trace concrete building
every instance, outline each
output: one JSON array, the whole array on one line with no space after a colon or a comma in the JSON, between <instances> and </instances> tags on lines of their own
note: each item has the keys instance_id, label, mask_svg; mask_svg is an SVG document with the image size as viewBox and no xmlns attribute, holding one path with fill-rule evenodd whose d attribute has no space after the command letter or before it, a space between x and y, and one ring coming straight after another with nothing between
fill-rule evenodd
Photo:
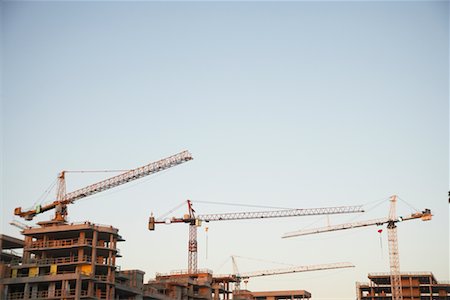
<instances>
[{"instance_id":1,"label":"concrete building","mask_svg":"<svg viewBox=\"0 0 450 300\"><path fill-rule=\"evenodd\" d=\"M117 229L110 226L98 225L87 222L74 224L43 222L40 227L27 228L22 231L25 238L23 245L23 255L17 260L10 260L8 264L3 264L3 271L0 281L1 299L120 299L135 299L141 293L143 276L143 271L128 271L120 272L115 259L121 256L117 247L117 242L124 241L118 233Z\"/></svg>"},{"instance_id":2,"label":"concrete building","mask_svg":"<svg viewBox=\"0 0 450 300\"><path fill-rule=\"evenodd\" d=\"M422 272L420 273L402 273L401 276L402 292L404 300L439 300L450 299L450 282L438 282L431 272ZM372 273L368 275L370 283L356 283L358 300L383 300L392 299L389 273Z\"/></svg>"},{"instance_id":3,"label":"concrete building","mask_svg":"<svg viewBox=\"0 0 450 300\"><path fill-rule=\"evenodd\" d=\"M6 299L5 293L4 286L1 282L2 278L9 276L11 263L18 262L21 258L21 251L24 246L24 241L10 236L0 234L0 299Z\"/></svg>"},{"instance_id":4,"label":"concrete building","mask_svg":"<svg viewBox=\"0 0 450 300\"><path fill-rule=\"evenodd\" d=\"M253 292L246 290L233 291L231 284L237 283L237 279L235 275L225 275L213 276L212 271L208 270L199 270L197 274L190 274L186 271L173 272L169 274L157 274L156 278L148 283L146 286L156 289L158 294L163 294L170 299L185 300L226 300L230 299L237 300L287 300L310 299L312 295L308 292L303 290L275 291L257 292ZM157 299L160 300L168 300L166 299Z\"/></svg>"},{"instance_id":5,"label":"concrete building","mask_svg":"<svg viewBox=\"0 0 450 300\"><path fill-rule=\"evenodd\" d=\"M24 240L18 239L0 234L1 261L0 266L0 299L10 300L27 299L39 300L52 299L74 300L87 299L164 300L228 300L233 299L256 300L284 300L309 299L312 295L305 291L252 292L245 290L238 293L232 291L237 279L235 275L212 276L212 270L199 270L195 275L182 270L168 274L156 274L155 279L144 284L144 272L139 270L121 270L115 260L121 256L116 244L125 240L119 234L117 229L111 226L94 224L89 222L68 224L63 222L40 222L38 227L31 227L23 229Z\"/></svg>"},{"instance_id":6,"label":"concrete building","mask_svg":"<svg viewBox=\"0 0 450 300\"><path fill-rule=\"evenodd\" d=\"M253 292L246 290L241 290L233 294L233 299L240 300L289 300L310 299L312 294L304 290L293 290L271 291L265 291Z\"/></svg>"},{"instance_id":7,"label":"concrete building","mask_svg":"<svg viewBox=\"0 0 450 300\"><path fill-rule=\"evenodd\" d=\"M223 278L214 278L211 270L203 269L205 270L200 270L195 274L190 274L186 271L176 271L166 274L157 273L155 279L148 282L145 286L145 290L153 290L156 295L164 295L170 299L187 300L193 300L230 299L230 288L229 283L234 281L231 277ZM147 297L153 296L148 293L144 295Z\"/></svg>"}]
</instances>

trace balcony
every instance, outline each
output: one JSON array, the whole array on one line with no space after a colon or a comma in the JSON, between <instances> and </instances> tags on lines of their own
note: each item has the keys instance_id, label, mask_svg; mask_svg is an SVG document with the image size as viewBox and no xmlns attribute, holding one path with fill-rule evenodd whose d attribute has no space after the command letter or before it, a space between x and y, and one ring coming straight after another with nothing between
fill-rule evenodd
<instances>
[{"instance_id":1,"label":"balcony","mask_svg":"<svg viewBox=\"0 0 450 300\"><path fill-rule=\"evenodd\" d=\"M12 300L25 299L26 294L28 295L27 299L32 299L36 300L41 299L61 299L62 297L67 298L74 298L75 296L75 290L70 290L64 291L60 289L59 290L55 290L53 294L49 293L49 291L39 291L34 295L30 292L26 293L22 292L17 292L8 294L7 297L8 300ZM88 294L86 290L81 290L80 295L81 296L87 296Z\"/></svg>"},{"instance_id":2,"label":"balcony","mask_svg":"<svg viewBox=\"0 0 450 300\"><path fill-rule=\"evenodd\" d=\"M56 248L69 247L85 245L92 245L93 243L92 239L81 239L75 238L77 239L52 240L46 241L41 240L37 241L33 241L29 246L27 244L25 247L26 249L30 249L51 248Z\"/></svg>"},{"instance_id":3,"label":"balcony","mask_svg":"<svg viewBox=\"0 0 450 300\"><path fill-rule=\"evenodd\" d=\"M33 258L22 262L22 265L30 264L37 265L45 265L60 264L81 263L91 262L92 261L90 256L85 256L80 257L76 256L67 257L47 258Z\"/></svg>"}]
</instances>

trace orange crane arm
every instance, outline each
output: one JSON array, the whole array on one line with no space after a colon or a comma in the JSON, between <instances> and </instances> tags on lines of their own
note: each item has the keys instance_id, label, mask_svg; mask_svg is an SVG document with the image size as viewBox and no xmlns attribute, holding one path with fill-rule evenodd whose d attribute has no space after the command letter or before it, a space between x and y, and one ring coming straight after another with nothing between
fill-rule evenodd
<instances>
[{"instance_id":1,"label":"orange crane arm","mask_svg":"<svg viewBox=\"0 0 450 300\"><path fill-rule=\"evenodd\" d=\"M87 197L106 190L119 186L126 183L164 170L180 164L193 159L191 155L188 151L182 151L182 152L160 160L109 178L104 180L69 193L62 195L62 199L58 199L48 204L31 209L23 212L20 206L14 209L14 214L26 219L27 220L32 220L35 215L54 209L59 205L66 205L72 203L77 200ZM64 172L62 172L62 179L64 176Z\"/></svg>"}]
</instances>

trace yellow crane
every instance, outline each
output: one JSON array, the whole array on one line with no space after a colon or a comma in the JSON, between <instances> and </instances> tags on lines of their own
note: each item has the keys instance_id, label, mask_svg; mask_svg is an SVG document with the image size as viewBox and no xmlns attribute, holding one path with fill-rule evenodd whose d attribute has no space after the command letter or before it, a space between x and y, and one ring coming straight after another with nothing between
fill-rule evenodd
<instances>
[{"instance_id":1,"label":"yellow crane","mask_svg":"<svg viewBox=\"0 0 450 300\"><path fill-rule=\"evenodd\" d=\"M401 281L399 256L397 232L397 227L396 223L403 221L418 219L425 221L431 220L432 216L430 209L426 209L421 212L414 213L408 216L401 217L397 217L396 210L397 196L395 195L390 197L390 208L388 217L358 222L339 224L340 225L329 226L286 233L281 237L287 238L333 231L343 230L361 227L387 224L390 266L391 291L393 300L403 300Z\"/></svg>"},{"instance_id":2,"label":"yellow crane","mask_svg":"<svg viewBox=\"0 0 450 300\"><path fill-rule=\"evenodd\" d=\"M146 176L159 172L178 165L193 159L191 155L188 151L182 151L182 152L128 171L82 188L66 194L65 171L62 171L58 176L57 195L55 201L44 205L38 205L34 208L23 211L21 207L15 207L14 214L23 218L28 221L33 219L36 215L50 210L55 209L55 215L51 222L58 223L62 223L66 222L67 210L67 205L73 203L77 200L84 198Z\"/></svg>"},{"instance_id":3,"label":"yellow crane","mask_svg":"<svg viewBox=\"0 0 450 300\"><path fill-rule=\"evenodd\" d=\"M192 202L187 199L188 213L181 218L174 218L163 220L156 220L153 215L149 217L148 229L152 231L155 230L155 224L189 223L188 261L188 270L189 274L197 274L197 227L201 226L201 222L238 220L251 219L262 219L288 217L301 216L324 215L348 213L353 213L364 212L361 206L349 206L331 207L319 208L297 209L288 209L265 211L243 212L239 212L212 214L195 215L195 212L192 206Z\"/></svg>"}]
</instances>

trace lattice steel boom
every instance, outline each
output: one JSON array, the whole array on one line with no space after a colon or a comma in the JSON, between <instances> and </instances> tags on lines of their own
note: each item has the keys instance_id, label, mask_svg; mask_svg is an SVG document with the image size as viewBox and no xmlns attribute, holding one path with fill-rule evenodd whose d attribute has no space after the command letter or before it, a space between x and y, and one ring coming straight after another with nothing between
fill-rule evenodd
<instances>
[{"instance_id":1,"label":"lattice steel boom","mask_svg":"<svg viewBox=\"0 0 450 300\"><path fill-rule=\"evenodd\" d=\"M271 211L245 212L238 212L228 213L195 215L191 201L187 200L189 214L187 214L182 218L173 218L165 220L156 220L152 215L149 219L148 230L155 230L155 224L185 223L189 224L188 260L188 271L193 274L197 272L197 227L201 226L201 222L238 220L251 219L262 219L288 217L302 216L323 215L364 212L361 206L346 206L321 208L299 209L287 209Z\"/></svg>"},{"instance_id":2,"label":"lattice steel boom","mask_svg":"<svg viewBox=\"0 0 450 300\"><path fill-rule=\"evenodd\" d=\"M236 274L236 276L242 279L254 277L257 277L273 275L286 274L299 272L303 272L323 270L333 269L348 268L355 267L354 265L348 262L342 262L340 263L336 263L322 264L303 266L295 266L287 268L273 269L251 272Z\"/></svg>"},{"instance_id":3,"label":"lattice steel boom","mask_svg":"<svg viewBox=\"0 0 450 300\"><path fill-rule=\"evenodd\" d=\"M32 220L36 215L52 209L56 209L54 221L64 222L67 214L66 206L75 201L98 193L121 185L126 183L164 170L183 163L193 159L191 155L187 150L163 159L123 173L66 194L65 183L65 171L61 172L58 177L57 199L51 203L41 206L40 205L32 209L23 212L20 206L14 209L14 214L19 216L27 220Z\"/></svg>"}]
</instances>

